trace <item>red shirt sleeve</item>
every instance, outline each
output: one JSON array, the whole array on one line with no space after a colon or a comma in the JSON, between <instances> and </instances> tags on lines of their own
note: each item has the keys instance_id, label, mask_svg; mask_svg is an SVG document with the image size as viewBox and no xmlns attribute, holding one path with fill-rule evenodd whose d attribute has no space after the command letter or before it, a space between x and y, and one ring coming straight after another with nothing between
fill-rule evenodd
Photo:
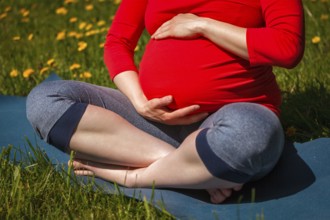
<instances>
[{"instance_id":1,"label":"red shirt sleeve","mask_svg":"<svg viewBox=\"0 0 330 220\"><path fill-rule=\"evenodd\" d=\"M259 28L247 28L247 43L250 60L250 65L270 65L288 68L292 68L296 66L302 58L304 50L304 20L301 0L260 0L260 1L265 22L265 27Z\"/></svg>"},{"instance_id":2,"label":"red shirt sleeve","mask_svg":"<svg viewBox=\"0 0 330 220\"><path fill-rule=\"evenodd\" d=\"M111 79L112 79L118 74L124 71L130 70L137 71L137 68L134 62L134 50L141 35L144 29L144 19L145 9L147 4L147 0L123 0L120 5L106 37L106 40L104 48L104 62L108 69Z\"/></svg>"}]
</instances>

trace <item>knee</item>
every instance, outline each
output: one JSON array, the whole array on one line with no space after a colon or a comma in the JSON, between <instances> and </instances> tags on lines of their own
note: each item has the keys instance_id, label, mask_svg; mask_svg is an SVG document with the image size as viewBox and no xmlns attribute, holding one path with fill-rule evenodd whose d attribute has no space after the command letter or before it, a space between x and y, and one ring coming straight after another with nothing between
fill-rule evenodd
<instances>
[{"instance_id":1,"label":"knee","mask_svg":"<svg viewBox=\"0 0 330 220\"><path fill-rule=\"evenodd\" d=\"M237 153L232 152L236 157L238 159L236 163L241 165L243 170L251 175L251 179L254 180L259 179L270 172L276 164L279 159L283 149L284 143L284 135L281 123L277 116L271 111L265 107L257 104L247 103L243 103L236 108L236 113L232 117L237 120L229 123L233 125L232 136L235 138L231 140L233 150Z\"/></svg>"},{"instance_id":2,"label":"knee","mask_svg":"<svg viewBox=\"0 0 330 220\"><path fill-rule=\"evenodd\" d=\"M41 102L45 99L47 87L46 83L41 83L43 84L40 84L31 90L27 97L26 104L26 115L28 120L32 125L35 129L35 126L38 122L39 121L39 117L43 108L42 109L43 103Z\"/></svg>"},{"instance_id":3,"label":"knee","mask_svg":"<svg viewBox=\"0 0 330 220\"><path fill-rule=\"evenodd\" d=\"M26 115L28 120L34 129L38 134L42 138L46 138L47 134L42 130L45 130L44 127L49 127L51 123L51 112L57 111L52 109L57 107L54 104L54 100L58 99L57 94L58 94L58 90L63 82L60 80L56 81L46 82L42 83L37 86L28 94L26 102Z\"/></svg>"},{"instance_id":4,"label":"knee","mask_svg":"<svg viewBox=\"0 0 330 220\"><path fill-rule=\"evenodd\" d=\"M244 104L236 104L226 107L220 112L215 121L214 126L208 129L199 137L200 147L199 154L207 161L212 156L214 163L206 163L212 172L220 178L227 175L227 179L234 182L243 183L252 180L258 179L270 172L277 162L282 152L284 143L284 136L282 127L279 120L276 115L264 107L256 104L242 103Z\"/></svg>"}]
</instances>

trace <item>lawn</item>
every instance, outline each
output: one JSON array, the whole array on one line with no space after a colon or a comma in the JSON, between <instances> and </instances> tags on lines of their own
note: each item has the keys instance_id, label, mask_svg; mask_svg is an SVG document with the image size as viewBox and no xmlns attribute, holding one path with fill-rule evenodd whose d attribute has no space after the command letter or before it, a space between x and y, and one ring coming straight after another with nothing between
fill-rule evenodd
<instances>
[{"instance_id":1,"label":"lawn","mask_svg":"<svg viewBox=\"0 0 330 220\"><path fill-rule=\"evenodd\" d=\"M0 0L0 94L26 96L31 89L46 78L51 72L55 72L64 79L80 80L105 86L113 87L103 61L103 45L106 33L112 21L120 0L57 0L53 1L31 0ZM37 219L79 218L100 219L165 219L172 218L164 211L160 211L143 202L139 202L120 196L107 196L100 191L93 191L90 186L80 187L76 184L67 184L67 173L56 172L47 159L41 156L18 164L8 161L8 152L15 150L7 146L0 156L0 219L32 218ZM330 0L303 0L306 25L306 46L304 58L296 68L288 70L275 67L274 71L283 93L282 115L281 119L288 139L295 141L302 142L321 137L330 137ZM140 61L148 35L144 34L136 49L136 64Z\"/></svg>"}]
</instances>

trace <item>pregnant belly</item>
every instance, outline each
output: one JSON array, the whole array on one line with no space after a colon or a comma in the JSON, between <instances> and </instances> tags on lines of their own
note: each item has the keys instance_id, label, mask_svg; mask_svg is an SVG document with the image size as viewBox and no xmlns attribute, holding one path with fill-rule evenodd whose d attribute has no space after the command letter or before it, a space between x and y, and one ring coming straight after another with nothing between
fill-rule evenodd
<instances>
[{"instance_id":1,"label":"pregnant belly","mask_svg":"<svg viewBox=\"0 0 330 220\"><path fill-rule=\"evenodd\" d=\"M254 101L266 98L265 95L259 92L261 88L256 87L255 78L247 70L248 63L223 51L205 39L186 40L170 39L164 40L151 40L146 48L145 53L140 65L139 78L143 90L148 99L159 98L168 95L172 95L175 101L168 107L175 109L197 104L201 107L199 112L214 112L224 105L230 103L240 101Z\"/></svg>"}]
</instances>

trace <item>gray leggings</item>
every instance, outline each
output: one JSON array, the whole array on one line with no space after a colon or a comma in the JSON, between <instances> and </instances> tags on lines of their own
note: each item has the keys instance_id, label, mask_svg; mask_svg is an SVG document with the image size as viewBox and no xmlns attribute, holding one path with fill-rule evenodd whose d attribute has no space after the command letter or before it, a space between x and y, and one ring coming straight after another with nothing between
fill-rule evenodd
<instances>
[{"instance_id":1,"label":"gray leggings","mask_svg":"<svg viewBox=\"0 0 330 220\"><path fill-rule=\"evenodd\" d=\"M202 129L196 139L196 146L198 154L211 174L219 178L239 183L243 183L261 178L271 171L280 157L284 143L283 131L278 117L271 111L262 105L250 103L235 103L224 106L201 122L189 125L181 126L166 125L150 121L140 116L127 98L120 91L113 89L76 81L61 80L42 83L32 90L27 99L27 116L35 131L46 141L63 150L70 146L59 146L68 144L70 139L84 112L86 106L90 104L102 107L118 114L138 128L174 146L178 147L189 134L198 129ZM56 141L64 137L65 141Z\"/></svg>"}]
</instances>

